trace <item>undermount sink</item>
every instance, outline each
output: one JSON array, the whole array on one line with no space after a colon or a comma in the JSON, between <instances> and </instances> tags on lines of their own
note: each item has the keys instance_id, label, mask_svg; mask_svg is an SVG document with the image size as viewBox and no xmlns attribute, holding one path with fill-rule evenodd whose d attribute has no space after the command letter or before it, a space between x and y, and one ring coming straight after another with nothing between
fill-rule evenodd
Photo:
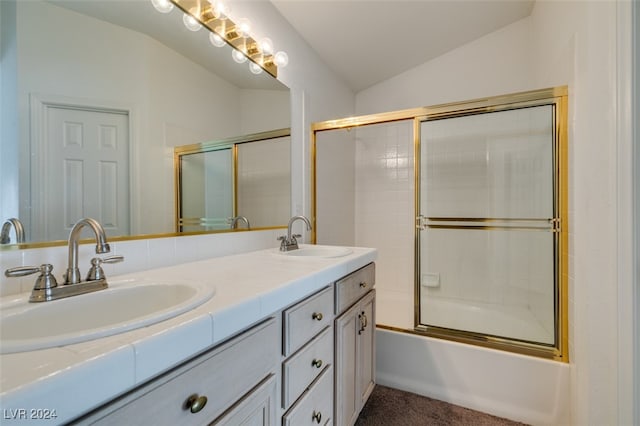
<instances>
[{"instance_id":1,"label":"undermount sink","mask_svg":"<svg viewBox=\"0 0 640 426\"><path fill-rule=\"evenodd\" d=\"M305 245L298 249L285 252L279 252L281 255L295 257L304 257L327 258L333 258L342 257L353 253L352 249L347 247L329 246Z\"/></svg>"},{"instance_id":2,"label":"undermount sink","mask_svg":"<svg viewBox=\"0 0 640 426\"><path fill-rule=\"evenodd\" d=\"M200 305L214 296L215 288L201 283L139 279L115 281L105 290L48 302L28 303L28 294L3 302L0 306L0 353L5 354L67 345L113 335L150 325L182 314Z\"/></svg>"}]
</instances>

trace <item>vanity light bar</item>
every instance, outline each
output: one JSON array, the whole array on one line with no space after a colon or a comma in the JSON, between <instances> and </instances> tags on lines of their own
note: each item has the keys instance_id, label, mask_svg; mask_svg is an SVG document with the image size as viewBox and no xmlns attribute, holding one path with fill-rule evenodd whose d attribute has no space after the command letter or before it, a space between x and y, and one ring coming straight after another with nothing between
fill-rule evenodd
<instances>
[{"instance_id":1,"label":"vanity light bar","mask_svg":"<svg viewBox=\"0 0 640 426\"><path fill-rule=\"evenodd\" d=\"M216 9L216 5L212 4L207 0L168 0L186 14L191 16L211 32L216 34L225 42L238 51L259 67L274 77L277 77L276 55L262 51L258 42L249 35L244 33L240 27L221 11Z\"/></svg>"}]
</instances>

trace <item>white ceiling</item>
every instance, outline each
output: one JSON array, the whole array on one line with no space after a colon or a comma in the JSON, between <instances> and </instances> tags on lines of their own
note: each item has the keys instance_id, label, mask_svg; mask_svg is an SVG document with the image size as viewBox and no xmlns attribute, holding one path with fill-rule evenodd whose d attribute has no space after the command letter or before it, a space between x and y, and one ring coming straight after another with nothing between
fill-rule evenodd
<instances>
[{"instance_id":1,"label":"white ceiling","mask_svg":"<svg viewBox=\"0 0 640 426\"><path fill-rule=\"evenodd\" d=\"M529 15L535 0L270 0L282 15L318 54L324 62L346 82L353 91L357 92L401 73ZM249 72L246 64L240 66L230 60L230 50L212 48L205 31L194 33L186 30L181 22L181 14L177 10L165 15L155 12L149 0L47 0L63 7L145 33L208 68L239 87L277 89L283 86L263 73L259 78Z\"/></svg>"},{"instance_id":2,"label":"white ceiling","mask_svg":"<svg viewBox=\"0 0 640 426\"><path fill-rule=\"evenodd\" d=\"M277 0L271 0L273 4L323 60L334 71L356 92L401 73L529 15L535 0Z\"/></svg>"}]
</instances>

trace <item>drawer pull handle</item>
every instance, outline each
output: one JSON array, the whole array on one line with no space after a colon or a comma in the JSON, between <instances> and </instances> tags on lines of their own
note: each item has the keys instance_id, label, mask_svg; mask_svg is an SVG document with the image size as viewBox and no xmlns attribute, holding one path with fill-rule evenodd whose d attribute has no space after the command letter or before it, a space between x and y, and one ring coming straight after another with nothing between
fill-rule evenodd
<instances>
[{"instance_id":1,"label":"drawer pull handle","mask_svg":"<svg viewBox=\"0 0 640 426\"><path fill-rule=\"evenodd\" d=\"M319 321L322 321L323 317L323 314L321 313L316 313L314 312L312 316L312 319Z\"/></svg>"},{"instance_id":2,"label":"drawer pull handle","mask_svg":"<svg viewBox=\"0 0 640 426\"><path fill-rule=\"evenodd\" d=\"M196 394L191 394L193 395L189 396L185 404L185 408L190 410L192 414L193 413L197 413L202 410L205 406L208 400L206 396L200 396Z\"/></svg>"},{"instance_id":3,"label":"drawer pull handle","mask_svg":"<svg viewBox=\"0 0 640 426\"><path fill-rule=\"evenodd\" d=\"M359 284L360 288L365 288L367 287L367 283L365 282L360 282Z\"/></svg>"},{"instance_id":4,"label":"drawer pull handle","mask_svg":"<svg viewBox=\"0 0 640 426\"><path fill-rule=\"evenodd\" d=\"M358 331L359 336L366 328L368 324L368 320L365 312L363 311L362 313L358 315L358 317L360 324L360 328Z\"/></svg>"},{"instance_id":5,"label":"drawer pull handle","mask_svg":"<svg viewBox=\"0 0 640 426\"><path fill-rule=\"evenodd\" d=\"M318 412L314 411L312 417L313 420L320 424L322 417L321 412Z\"/></svg>"},{"instance_id":6,"label":"drawer pull handle","mask_svg":"<svg viewBox=\"0 0 640 426\"><path fill-rule=\"evenodd\" d=\"M314 359L312 362L312 366L316 367L317 368L321 368L323 364L323 361L320 359Z\"/></svg>"}]
</instances>

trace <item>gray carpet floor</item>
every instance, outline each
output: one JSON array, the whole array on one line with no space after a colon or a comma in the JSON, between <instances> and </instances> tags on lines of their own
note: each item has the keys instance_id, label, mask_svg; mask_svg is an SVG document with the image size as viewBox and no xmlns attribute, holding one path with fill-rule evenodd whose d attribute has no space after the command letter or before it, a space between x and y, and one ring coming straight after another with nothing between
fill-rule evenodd
<instances>
[{"instance_id":1,"label":"gray carpet floor","mask_svg":"<svg viewBox=\"0 0 640 426\"><path fill-rule=\"evenodd\" d=\"M501 418L419 395L382 386L376 385L369 399L356 422L356 426L445 426L449 425L472 426L521 426L525 424Z\"/></svg>"}]
</instances>

